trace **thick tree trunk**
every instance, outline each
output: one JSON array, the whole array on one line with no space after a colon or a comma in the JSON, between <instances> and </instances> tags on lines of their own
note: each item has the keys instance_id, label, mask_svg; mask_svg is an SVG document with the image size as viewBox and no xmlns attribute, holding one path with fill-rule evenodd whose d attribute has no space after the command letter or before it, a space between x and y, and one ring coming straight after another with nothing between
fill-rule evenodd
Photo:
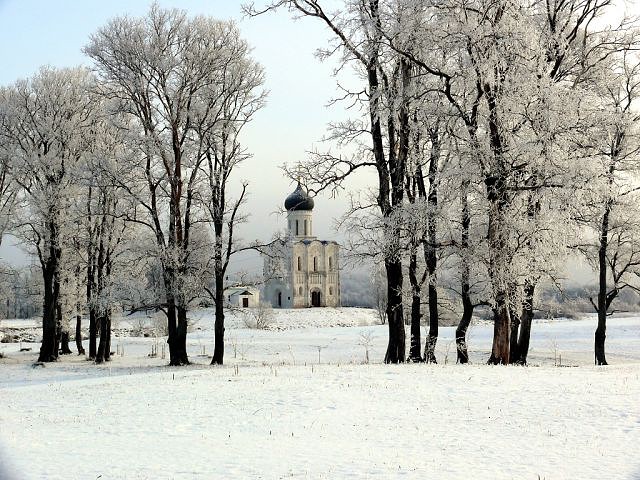
<instances>
[{"instance_id":1,"label":"thick tree trunk","mask_svg":"<svg viewBox=\"0 0 640 480\"><path fill-rule=\"evenodd\" d=\"M186 343L188 327L187 312L187 308L183 306L177 306L176 309L177 317L176 340L176 355L179 361L176 365L189 365L189 361L187 351L187 345Z\"/></svg>"},{"instance_id":2,"label":"thick tree trunk","mask_svg":"<svg viewBox=\"0 0 640 480\"><path fill-rule=\"evenodd\" d=\"M76 317L75 336L75 341L78 352L78 355L85 355L85 351L83 347L81 325L82 327L82 317L79 313ZM79 305L78 308L79 311Z\"/></svg>"},{"instance_id":3,"label":"thick tree trunk","mask_svg":"<svg viewBox=\"0 0 640 480\"><path fill-rule=\"evenodd\" d=\"M413 362L422 362L423 358L421 352L422 347L421 340L421 291L417 276L417 257L414 246L413 249L410 256L409 263L409 277L412 290L411 317L411 340L408 361Z\"/></svg>"},{"instance_id":4,"label":"thick tree trunk","mask_svg":"<svg viewBox=\"0 0 640 480\"><path fill-rule=\"evenodd\" d=\"M95 309L93 306L90 306L89 313L89 360L95 360L97 353L97 348L96 344L97 336L97 317Z\"/></svg>"},{"instance_id":5,"label":"thick tree trunk","mask_svg":"<svg viewBox=\"0 0 640 480\"><path fill-rule=\"evenodd\" d=\"M177 305L173 292L173 288L177 283L176 274L175 270L165 267L163 274L165 286L165 292L167 303L167 313L168 336L167 342L169 346L170 366L180 366L189 364L186 348L186 336L187 332L186 309Z\"/></svg>"},{"instance_id":6,"label":"thick tree trunk","mask_svg":"<svg viewBox=\"0 0 640 480\"><path fill-rule=\"evenodd\" d=\"M95 362L100 363L105 362L110 360L110 348L111 324L110 315L111 314L107 313L99 318L100 330L100 339L98 347Z\"/></svg>"},{"instance_id":7,"label":"thick tree trunk","mask_svg":"<svg viewBox=\"0 0 640 480\"><path fill-rule=\"evenodd\" d=\"M509 301L507 291L507 274L509 259L507 253L507 229L505 220L507 201L506 183L502 174L485 177L485 182L489 204L488 244L489 250L489 275L491 282L493 298L494 328L492 351L488 363L493 364L509 364L510 358L510 347L511 319L509 309Z\"/></svg>"},{"instance_id":8,"label":"thick tree trunk","mask_svg":"<svg viewBox=\"0 0 640 480\"><path fill-rule=\"evenodd\" d=\"M491 355L488 362L490 364L509 364L510 354L510 317L504 291L497 295L495 300L497 305L494 309L494 329L492 349Z\"/></svg>"},{"instance_id":9,"label":"thick tree trunk","mask_svg":"<svg viewBox=\"0 0 640 480\"><path fill-rule=\"evenodd\" d=\"M69 343L70 339L70 334L67 330L63 330L61 331L60 340L60 354L64 355L71 354L73 353L70 349Z\"/></svg>"},{"instance_id":10,"label":"thick tree trunk","mask_svg":"<svg viewBox=\"0 0 640 480\"><path fill-rule=\"evenodd\" d=\"M531 327L534 314L533 307L535 289L536 285L533 281L527 280L525 284L524 291L523 309L521 314L519 335L517 345L517 358L512 362L525 365L527 364L528 351L530 343Z\"/></svg>"},{"instance_id":11,"label":"thick tree trunk","mask_svg":"<svg viewBox=\"0 0 640 480\"><path fill-rule=\"evenodd\" d=\"M606 313L602 314L598 311L598 325L595 334L594 350L595 356L595 363L600 366L604 365L608 365L605 354L606 325Z\"/></svg>"},{"instance_id":12,"label":"thick tree trunk","mask_svg":"<svg viewBox=\"0 0 640 480\"><path fill-rule=\"evenodd\" d=\"M38 360L40 362L52 362L57 360L59 349L59 341L56 308L58 302L57 299L59 295L59 284L55 279L55 271L57 267L55 259L52 255L44 264L42 269L43 275L44 298L43 303L42 336L42 343L40 349Z\"/></svg>"},{"instance_id":13,"label":"thick tree trunk","mask_svg":"<svg viewBox=\"0 0 640 480\"><path fill-rule=\"evenodd\" d=\"M96 363L106 362L111 360L111 312L107 311L99 320L100 330L100 338L96 358Z\"/></svg>"},{"instance_id":14,"label":"thick tree trunk","mask_svg":"<svg viewBox=\"0 0 640 480\"><path fill-rule=\"evenodd\" d=\"M224 360L224 334L225 330L224 323L224 296L222 292L216 294L215 305L214 341L214 352L211 364L214 365L222 365Z\"/></svg>"},{"instance_id":15,"label":"thick tree trunk","mask_svg":"<svg viewBox=\"0 0 640 480\"><path fill-rule=\"evenodd\" d=\"M168 333L167 342L169 346L170 362L170 366L180 366L189 364L186 348L186 311L182 309L182 314L185 318L179 319L178 307L176 307L173 298L169 298L167 309ZM184 322L184 326L180 325Z\"/></svg>"},{"instance_id":16,"label":"thick tree trunk","mask_svg":"<svg viewBox=\"0 0 640 480\"><path fill-rule=\"evenodd\" d=\"M213 365L222 365L224 361L224 334L225 330L224 321L224 280L226 268L223 259L223 241L222 237L223 229L223 219L221 215L214 220L214 228L216 241L214 247L214 274L215 288L214 292L215 296L214 300L215 306L214 335L214 352L211 363ZM220 212L224 209L219 209Z\"/></svg>"},{"instance_id":17,"label":"thick tree trunk","mask_svg":"<svg viewBox=\"0 0 640 480\"><path fill-rule=\"evenodd\" d=\"M386 363L399 363L404 362L406 344L403 315L402 294L403 279L401 261L399 260L385 260L385 265L387 276L387 293L388 297L387 312L389 331L389 336L388 345L384 361Z\"/></svg>"},{"instance_id":18,"label":"thick tree trunk","mask_svg":"<svg viewBox=\"0 0 640 480\"><path fill-rule=\"evenodd\" d=\"M494 200L489 210L488 242L489 246L489 276L491 280L493 296L494 328L492 351L488 364L509 364L510 358L510 344L511 322L506 284L506 276L507 264L505 238L506 233L504 222L504 203L498 199L504 194L501 187L494 185L490 188L489 201Z\"/></svg>"}]
</instances>

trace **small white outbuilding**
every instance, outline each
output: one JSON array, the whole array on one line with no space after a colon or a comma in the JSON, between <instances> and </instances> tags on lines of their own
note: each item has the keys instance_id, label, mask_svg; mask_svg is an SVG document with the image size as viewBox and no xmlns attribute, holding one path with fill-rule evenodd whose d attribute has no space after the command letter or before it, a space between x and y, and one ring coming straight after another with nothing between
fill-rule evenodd
<instances>
[{"instance_id":1,"label":"small white outbuilding","mask_svg":"<svg viewBox=\"0 0 640 480\"><path fill-rule=\"evenodd\" d=\"M260 293L257 288L250 286L237 286L226 289L224 293L226 301L229 307L244 308L254 308L258 306L260 301L259 297Z\"/></svg>"}]
</instances>

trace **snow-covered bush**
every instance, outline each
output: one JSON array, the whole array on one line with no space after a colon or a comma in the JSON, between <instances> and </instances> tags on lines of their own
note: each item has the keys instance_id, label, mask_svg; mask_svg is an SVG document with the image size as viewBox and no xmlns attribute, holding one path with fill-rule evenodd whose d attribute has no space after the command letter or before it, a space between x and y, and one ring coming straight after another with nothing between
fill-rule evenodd
<instances>
[{"instance_id":1,"label":"snow-covered bush","mask_svg":"<svg viewBox=\"0 0 640 480\"><path fill-rule=\"evenodd\" d=\"M244 324L248 328L262 330L268 329L274 320L273 308L267 303L261 302L257 307L249 309L240 309L239 314Z\"/></svg>"}]
</instances>

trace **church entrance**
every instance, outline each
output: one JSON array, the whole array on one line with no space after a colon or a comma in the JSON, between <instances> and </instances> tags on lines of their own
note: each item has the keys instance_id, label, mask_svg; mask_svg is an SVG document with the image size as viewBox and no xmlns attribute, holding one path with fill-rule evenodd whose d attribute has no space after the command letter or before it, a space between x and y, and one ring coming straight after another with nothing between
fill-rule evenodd
<instances>
[{"instance_id":1,"label":"church entrance","mask_svg":"<svg viewBox=\"0 0 640 480\"><path fill-rule=\"evenodd\" d=\"M311 294L311 306L314 307L320 307L321 305L321 292L319 291L312 291Z\"/></svg>"},{"instance_id":2,"label":"church entrance","mask_svg":"<svg viewBox=\"0 0 640 480\"><path fill-rule=\"evenodd\" d=\"M282 292L279 291L277 294L277 307L282 307Z\"/></svg>"}]
</instances>

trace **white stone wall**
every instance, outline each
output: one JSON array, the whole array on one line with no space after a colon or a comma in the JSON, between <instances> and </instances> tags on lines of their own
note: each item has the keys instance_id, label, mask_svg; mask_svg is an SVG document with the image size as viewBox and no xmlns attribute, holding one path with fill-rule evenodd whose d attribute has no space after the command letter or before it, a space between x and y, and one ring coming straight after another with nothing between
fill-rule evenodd
<instances>
[{"instance_id":1,"label":"white stone wall","mask_svg":"<svg viewBox=\"0 0 640 480\"><path fill-rule=\"evenodd\" d=\"M320 292L320 300L321 306L340 306L339 261L339 245L333 242L327 243L315 240L309 242L295 242L292 246L292 269L293 307L307 307L312 305L312 291Z\"/></svg>"},{"instance_id":2,"label":"white stone wall","mask_svg":"<svg viewBox=\"0 0 640 480\"><path fill-rule=\"evenodd\" d=\"M290 236L296 238L309 238L313 237L313 220L311 211L289 211L287 215L287 230Z\"/></svg>"},{"instance_id":3,"label":"white stone wall","mask_svg":"<svg viewBox=\"0 0 640 480\"><path fill-rule=\"evenodd\" d=\"M245 287L236 287L225 290L224 294L226 302L231 306L243 308L243 300L245 297L248 301L248 308L254 308L258 306L260 301L260 294L259 290L250 286ZM251 292L251 295L243 295L241 294L246 291Z\"/></svg>"}]
</instances>

